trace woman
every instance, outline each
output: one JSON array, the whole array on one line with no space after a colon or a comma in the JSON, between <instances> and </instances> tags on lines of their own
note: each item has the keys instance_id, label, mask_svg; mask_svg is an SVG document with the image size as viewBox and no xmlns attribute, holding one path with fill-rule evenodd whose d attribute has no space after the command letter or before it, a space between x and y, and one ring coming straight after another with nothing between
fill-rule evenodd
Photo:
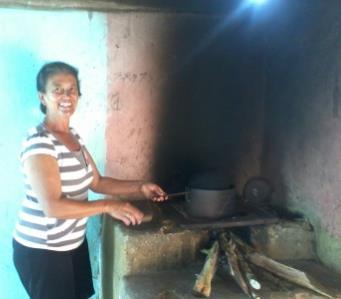
<instances>
[{"instance_id":1,"label":"woman","mask_svg":"<svg viewBox=\"0 0 341 299\"><path fill-rule=\"evenodd\" d=\"M124 181L100 175L92 158L79 135L69 125L70 118L75 111L81 93L77 69L63 62L55 62L44 65L37 75L37 86L41 109L45 116L44 122L31 130L23 146L21 157L26 189L26 196L23 201L13 239L14 255L14 263L24 286L30 297L36 299L80 299L88 298L94 293L85 232L87 217L105 213L127 225L139 225L144 214L131 204L110 199L93 201L88 201L88 190L109 195L135 195L140 194L149 199L160 201L167 199L165 192L156 184L139 181Z\"/></svg>"}]
</instances>

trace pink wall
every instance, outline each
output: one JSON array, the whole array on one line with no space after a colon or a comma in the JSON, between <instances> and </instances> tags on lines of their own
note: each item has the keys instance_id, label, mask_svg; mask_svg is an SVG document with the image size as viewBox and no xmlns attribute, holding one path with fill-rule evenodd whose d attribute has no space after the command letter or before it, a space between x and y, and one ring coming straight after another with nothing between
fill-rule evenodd
<instances>
[{"instance_id":1,"label":"pink wall","mask_svg":"<svg viewBox=\"0 0 341 299\"><path fill-rule=\"evenodd\" d=\"M154 178L169 190L184 188L192 173L216 169L226 174L226 184L244 182L250 176L259 174L263 123L263 93L259 38L256 33L253 38L248 39L238 23L223 27L219 24L225 19L212 16L157 13L132 13L112 14L108 16L108 111L106 135L107 143L107 172L122 178ZM219 35L215 34L220 27Z\"/></svg>"},{"instance_id":2,"label":"pink wall","mask_svg":"<svg viewBox=\"0 0 341 299\"><path fill-rule=\"evenodd\" d=\"M163 102L159 91L161 83L159 79L162 74L162 65L159 58L161 48L156 45L160 41L155 32L160 22L158 17L146 18L139 14L112 14L108 16L108 108L106 136L107 144L107 172L118 177L133 179L139 178L150 179L152 175L154 147L160 115L160 106Z\"/></svg>"}]
</instances>

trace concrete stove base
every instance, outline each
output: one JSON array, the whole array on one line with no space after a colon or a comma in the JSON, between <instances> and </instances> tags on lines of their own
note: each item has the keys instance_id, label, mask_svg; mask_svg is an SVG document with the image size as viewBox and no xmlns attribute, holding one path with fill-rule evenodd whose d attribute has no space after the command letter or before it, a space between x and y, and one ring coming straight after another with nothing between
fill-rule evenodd
<instances>
[{"instance_id":1,"label":"concrete stove base","mask_svg":"<svg viewBox=\"0 0 341 299\"><path fill-rule=\"evenodd\" d=\"M125 277L123 281L123 287L119 299L193 299L197 298L191 292L195 279L195 274L199 273L203 264L196 264L190 266L185 269L164 271L145 275L137 275ZM262 299L321 299L327 298L309 290L301 288L292 284L288 284L288 289L280 291L269 282L262 280L263 284ZM212 293L210 299L221 299L225 298L238 299L249 299L247 295L243 294L241 290L231 277L218 272L216 275L212 285ZM320 265L313 261L304 261L304 267L309 270L313 271L315 276L320 277L324 282L326 278L326 269ZM340 277L336 275L332 274L328 271L328 282L338 295L336 298L341 298L341 287L339 281ZM297 266L297 261L294 262Z\"/></svg>"},{"instance_id":2,"label":"concrete stove base","mask_svg":"<svg viewBox=\"0 0 341 299\"><path fill-rule=\"evenodd\" d=\"M126 227L106 217L103 234L104 242L103 251L103 258L104 263L102 272L103 290L103 299L195 299L191 292L195 280L195 274L199 274L204 262L204 255L199 252L207 246L210 235L210 230L190 230L179 227L176 222L165 219L167 214L163 214L162 217L154 217L153 221L137 227ZM250 236L255 246L270 257L281 260L288 259L292 260L294 267L299 269L299 264L304 265L304 271L313 272L318 281L332 282L337 294L341 294L341 277L315 262L311 261L305 262L305 258L311 260L315 257L313 243L314 243L313 232L304 222L283 220L278 223L251 227ZM293 285L284 291L265 284L262 299L313 299L326 298L320 295ZM247 298L229 275L220 276L218 272L213 283L212 299L221 299L225 298L238 299ZM290 250L291 246L296 250Z\"/></svg>"}]
</instances>

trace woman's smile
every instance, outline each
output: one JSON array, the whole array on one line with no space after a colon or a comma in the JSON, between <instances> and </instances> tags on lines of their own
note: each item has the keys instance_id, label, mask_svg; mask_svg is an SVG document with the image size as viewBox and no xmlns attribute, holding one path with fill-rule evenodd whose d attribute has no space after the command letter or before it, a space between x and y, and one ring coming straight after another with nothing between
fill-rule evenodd
<instances>
[{"instance_id":1,"label":"woman's smile","mask_svg":"<svg viewBox=\"0 0 341 299\"><path fill-rule=\"evenodd\" d=\"M47 114L52 114L60 112L65 115L71 115L75 111L77 104L79 95L77 87L77 82L75 77L70 74L61 73L50 77L47 83L46 88L46 92L41 95L41 99L44 104L47 108Z\"/></svg>"},{"instance_id":2,"label":"woman's smile","mask_svg":"<svg viewBox=\"0 0 341 299\"><path fill-rule=\"evenodd\" d=\"M59 104L60 110L64 113L71 112L73 110L72 107L72 103L69 101L66 102L65 100L64 102L60 102Z\"/></svg>"}]
</instances>

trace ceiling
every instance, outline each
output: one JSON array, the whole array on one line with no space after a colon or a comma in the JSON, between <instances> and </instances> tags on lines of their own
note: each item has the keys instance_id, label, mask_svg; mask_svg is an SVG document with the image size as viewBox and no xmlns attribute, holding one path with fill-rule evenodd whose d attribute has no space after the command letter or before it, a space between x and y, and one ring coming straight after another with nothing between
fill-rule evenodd
<instances>
[{"instance_id":1,"label":"ceiling","mask_svg":"<svg viewBox=\"0 0 341 299\"><path fill-rule=\"evenodd\" d=\"M210 14L222 14L231 10L231 9L245 0L0 0L0 7L17 7L43 9L75 9L99 11L105 11L109 12L114 11L159 11L172 12L187 13Z\"/></svg>"}]
</instances>

